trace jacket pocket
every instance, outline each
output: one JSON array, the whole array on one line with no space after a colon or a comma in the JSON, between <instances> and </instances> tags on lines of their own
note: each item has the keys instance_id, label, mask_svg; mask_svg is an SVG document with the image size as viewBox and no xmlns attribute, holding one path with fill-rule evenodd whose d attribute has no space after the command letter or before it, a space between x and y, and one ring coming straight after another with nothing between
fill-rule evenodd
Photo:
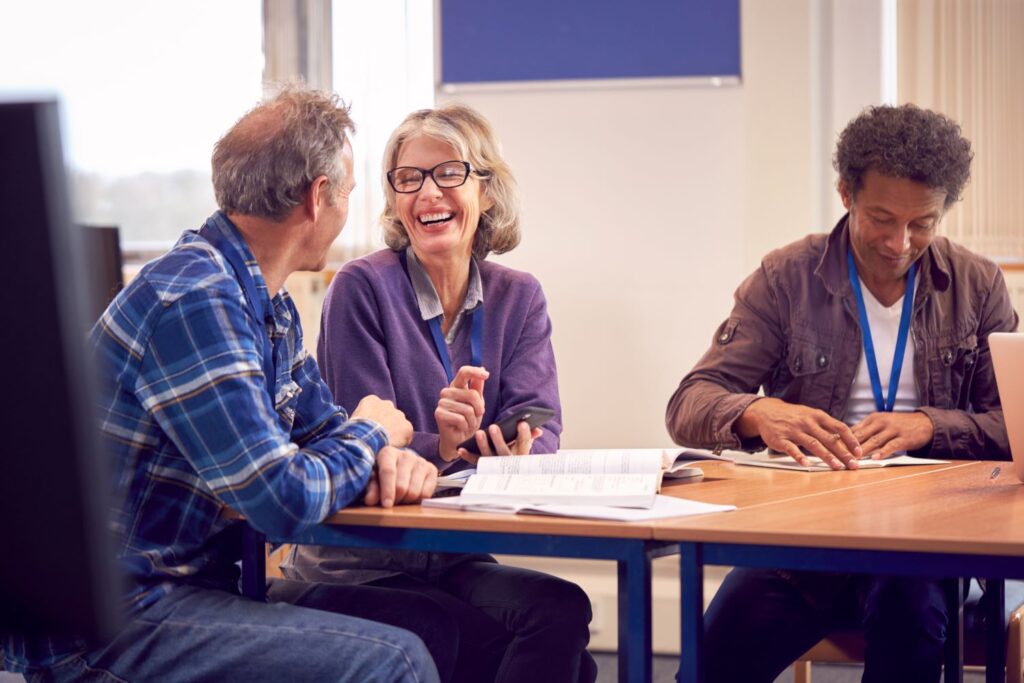
<instances>
[{"instance_id":1,"label":"jacket pocket","mask_svg":"<svg viewBox=\"0 0 1024 683\"><path fill-rule=\"evenodd\" d=\"M783 389L783 399L792 402L829 411L835 382L835 373L832 347L818 340L795 337L791 342L787 354L787 369L792 379L790 387Z\"/></svg>"},{"instance_id":2,"label":"jacket pocket","mask_svg":"<svg viewBox=\"0 0 1024 683\"><path fill-rule=\"evenodd\" d=\"M934 380L934 397L936 404L948 409L967 410L970 402L970 390L974 375L978 353L978 342L976 334L972 333L964 338L940 338L932 349L929 364Z\"/></svg>"}]
</instances>

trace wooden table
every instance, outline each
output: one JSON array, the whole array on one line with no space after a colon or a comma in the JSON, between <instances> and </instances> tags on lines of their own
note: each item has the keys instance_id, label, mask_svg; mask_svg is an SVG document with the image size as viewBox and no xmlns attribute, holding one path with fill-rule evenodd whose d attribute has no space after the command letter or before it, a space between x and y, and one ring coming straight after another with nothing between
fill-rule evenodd
<instances>
[{"instance_id":1,"label":"wooden table","mask_svg":"<svg viewBox=\"0 0 1024 683\"><path fill-rule=\"evenodd\" d=\"M650 523L625 523L550 517L477 513L423 508L419 506L401 506L386 510L378 508L353 508L342 511L295 537L267 538L249 528L245 536L243 551L243 594L256 599L263 599L265 592L265 542L312 544L356 548L381 548L451 552L478 552L611 560L617 562L619 623L618 645L619 681L649 683L652 676L651 593L651 559L678 551L677 543L654 541Z\"/></svg>"},{"instance_id":2,"label":"wooden table","mask_svg":"<svg viewBox=\"0 0 1024 683\"><path fill-rule=\"evenodd\" d=\"M781 494L777 500L747 490L763 482L764 476L747 472L756 468L722 466L717 473L728 482L715 489L696 486L679 494L710 502L750 501L733 513L654 522L654 539L680 542L682 603L682 681L702 681L700 656L703 627L702 569L706 564L954 578L974 576L989 577L989 591L1002 592L1002 579L1024 577L1024 491L1007 462L956 462L946 466L831 473L773 472L770 485ZM1000 601L993 600L1000 612L988 614L989 632L987 655L989 681L1002 680L1002 663L1005 659L1005 635ZM947 657L947 680L957 680L961 673ZM954 627L953 638L958 641L963 635ZM710 481L716 480L711 468L707 468ZM996 466L1004 472L992 478Z\"/></svg>"}]
</instances>

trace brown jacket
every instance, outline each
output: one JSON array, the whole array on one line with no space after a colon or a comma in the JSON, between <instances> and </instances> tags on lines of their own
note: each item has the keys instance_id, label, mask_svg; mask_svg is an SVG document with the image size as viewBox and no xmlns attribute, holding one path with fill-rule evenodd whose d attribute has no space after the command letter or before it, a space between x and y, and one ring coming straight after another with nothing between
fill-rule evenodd
<instances>
[{"instance_id":1,"label":"brown jacket","mask_svg":"<svg viewBox=\"0 0 1024 683\"><path fill-rule=\"evenodd\" d=\"M735 292L735 305L728 319L717 329L710 348L680 384L667 406L666 424L674 441L691 447L763 449L761 439L739 440L733 425L763 386L765 395L821 409L842 420L863 349L855 299L845 270L848 246L847 217L842 218L830 234L814 234L769 254ZM1018 322L999 266L942 237L936 237L919 260L919 277L911 327L914 350L914 370L921 410L935 424L932 445L918 454L938 457L1009 459L1009 447L986 338L993 331L1015 331Z\"/></svg>"}]
</instances>

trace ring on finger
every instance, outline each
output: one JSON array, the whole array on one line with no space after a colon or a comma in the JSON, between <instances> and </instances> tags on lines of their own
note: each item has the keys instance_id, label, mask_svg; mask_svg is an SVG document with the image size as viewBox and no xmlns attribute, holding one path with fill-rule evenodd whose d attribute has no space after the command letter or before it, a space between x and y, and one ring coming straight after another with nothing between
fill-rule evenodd
<instances>
[{"instance_id":1,"label":"ring on finger","mask_svg":"<svg viewBox=\"0 0 1024 683\"><path fill-rule=\"evenodd\" d=\"M837 442L841 440L842 438L841 434L837 432L834 432L831 436L833 440Z\"/></svg>"}]
</instances>

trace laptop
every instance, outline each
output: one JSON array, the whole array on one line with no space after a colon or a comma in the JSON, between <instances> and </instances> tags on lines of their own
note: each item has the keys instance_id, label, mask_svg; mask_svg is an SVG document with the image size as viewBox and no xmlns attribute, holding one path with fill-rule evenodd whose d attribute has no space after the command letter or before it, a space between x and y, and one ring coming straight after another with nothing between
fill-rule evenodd
<instances>
[{"instance_id":1,"label":"laptop","mask_svg":"<svg viewBox=\"0 0 1024 683\"><path fill-rule=\"evenodd\" d=\"M991 333L987 339L991 350L998 389L1016 473L1019 479L1024 483L1024 333Z\"/></svg>"}]
</instances>

